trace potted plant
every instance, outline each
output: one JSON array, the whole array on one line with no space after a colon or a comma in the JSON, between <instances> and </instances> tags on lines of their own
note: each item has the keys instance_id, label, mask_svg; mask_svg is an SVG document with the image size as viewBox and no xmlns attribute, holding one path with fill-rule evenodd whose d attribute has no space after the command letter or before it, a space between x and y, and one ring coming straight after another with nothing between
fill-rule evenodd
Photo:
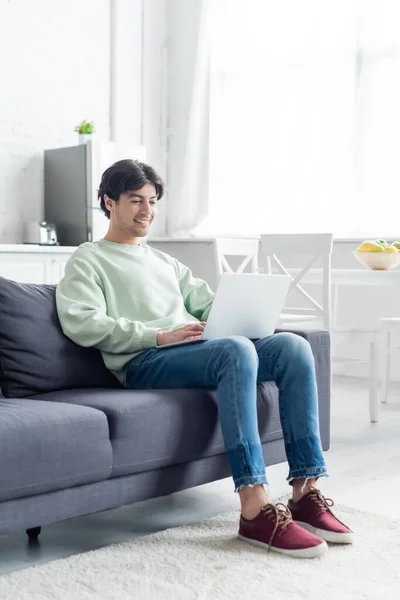
<instances>
[{"instance_id":1,"label":"potted plant","mask_svg":"<svg viewBox=\"0 0 400 600\"><path fill-rule=\"evenodd\" d=\"M95 131L94 127L94 123L91 121L82 120L79 124L75 126L74 130L79 134L79 144L85 144L88 140L92 139L94 131Z\"/></svg>"}]
</instances>

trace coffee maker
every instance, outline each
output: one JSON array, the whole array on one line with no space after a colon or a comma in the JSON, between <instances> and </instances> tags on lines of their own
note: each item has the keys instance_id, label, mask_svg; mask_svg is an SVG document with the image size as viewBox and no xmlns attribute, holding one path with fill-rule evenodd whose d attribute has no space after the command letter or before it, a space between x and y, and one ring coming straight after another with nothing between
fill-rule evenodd
<instances>
[{"instance_id":1,"label":"coffee maker","mask_svg":"<svg viewBox=\"0 0 400 600\"><path fill-rule=\"evenodd\" d=\"M24 230L24 243L29 244L33 244L47 246L53 246L58 245L56 229L53 223L44 221L40 222L31 222L25 223Z\"/></svg>"}]
</instances>

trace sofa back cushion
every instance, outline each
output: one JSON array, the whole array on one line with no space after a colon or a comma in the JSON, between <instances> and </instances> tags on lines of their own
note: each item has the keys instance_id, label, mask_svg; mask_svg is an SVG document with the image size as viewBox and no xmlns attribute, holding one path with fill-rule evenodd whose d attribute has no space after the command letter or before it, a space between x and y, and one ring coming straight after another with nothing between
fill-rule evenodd
<instances>
[{"instance_id":1,"label":"sofa back cushion","mask_svg":"<svg viewBox=\"0 0 400 600\"><path fill-rule=\"evenodd\" d=\"M93 348L84 348L77 345L63 334L58 318L55 299L55 285L35 284L22 284L0 277L0 389L6 397L23 397L63 389L89 387L120 387L119 381L106 369L99 351Z\"/></svg>"}]
</instances>

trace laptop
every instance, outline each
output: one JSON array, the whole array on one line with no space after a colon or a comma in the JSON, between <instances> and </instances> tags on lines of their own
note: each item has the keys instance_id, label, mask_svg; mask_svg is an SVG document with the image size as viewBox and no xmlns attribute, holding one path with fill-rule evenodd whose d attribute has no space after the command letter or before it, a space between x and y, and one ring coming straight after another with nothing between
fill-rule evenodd
<instances>
[{"instance_id":1,"label":"laptop","mask_svg":"<svg viewBox=\"0 0 400 600\"><path fill-rule=\"evenodd\" d=\"M174 346L230 336L238 335L253 339L267 337L273 334L279 321L281 311L288 293L292 278L288 275L223 273L220 278L208 318L201 338L193 340L186 340L158 346L161 349Z\"/></svg>"}]
</instances>

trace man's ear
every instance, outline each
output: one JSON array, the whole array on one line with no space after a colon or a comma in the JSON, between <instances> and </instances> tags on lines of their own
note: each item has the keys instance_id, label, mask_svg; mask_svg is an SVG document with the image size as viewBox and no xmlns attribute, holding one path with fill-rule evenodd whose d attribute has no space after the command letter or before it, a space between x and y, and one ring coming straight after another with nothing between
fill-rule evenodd
<instances>
[{"instance_id":1,"label":"man's ear","mask_svg":"<svg viewBox=\"0 0 400 600\"><path fill-rule=\"evenodd\" d=\"M108 195L104 194L104 200L106 208L110 211L112 207L113 202L111 198L108 197Z\"/></svg>"}]
</instances>

